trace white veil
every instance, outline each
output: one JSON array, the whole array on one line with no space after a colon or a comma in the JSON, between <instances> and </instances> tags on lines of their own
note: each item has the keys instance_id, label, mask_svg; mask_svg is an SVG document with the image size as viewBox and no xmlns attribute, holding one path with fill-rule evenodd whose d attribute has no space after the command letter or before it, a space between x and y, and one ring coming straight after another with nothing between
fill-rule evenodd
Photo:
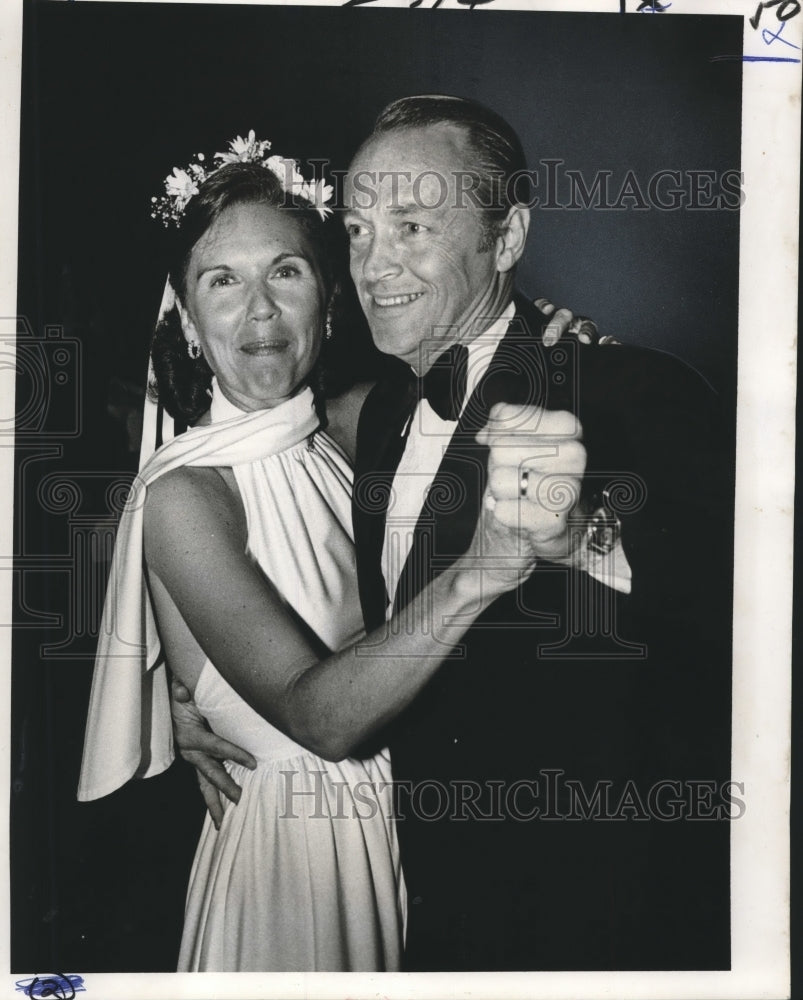
<instances>
[{"instance_id":1,"label":"white veil","mask_svg":"<svg viewBox=\"0 0 803 1000\"><path fill-rule=\"evenodd\" d=\"M176 433L174 421L165 412L161 404L151 398L149 390L154 381L153 358L149 355L146 389L143 414L142 433L138 467L140 471L159 445L173 439ZM165 285L157 318L157 326L167 315L175 305L176 296L168 278Z\"/></svg>"}]
</instances>

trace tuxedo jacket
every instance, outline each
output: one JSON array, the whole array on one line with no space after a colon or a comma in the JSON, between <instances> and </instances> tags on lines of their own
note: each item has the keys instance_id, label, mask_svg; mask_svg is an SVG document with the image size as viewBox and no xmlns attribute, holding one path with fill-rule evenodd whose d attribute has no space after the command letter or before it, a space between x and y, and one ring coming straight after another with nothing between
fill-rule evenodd
<instances>
[{"instance_id":1,"label":"tuxedo jacket","mask_svg":"<svg viewBox=\"0 0 803 1000\"><path fill-rule=\"evenodd\" d=\"M409 903L406 961L408 970L719 969L729 968L729 816L739 814L739 790L730 786L730 636L732 549L732 432L723 424L715 394L695 372L668 354L623 345L588 347L566 338L549 350L540 343L546 316L517 296L515 317L465 409L424 504L396 595L397 610L467 549L473 535L486 483L487 449L474 440L494 402L527 403L576 413L588 457L580 509L592 513L603 502L621 521L621 541L633 576L630 595L618 592L577 571L542 562L523 586L491 604L409 707L381 735L390 747L397 795L397 818ZM407 380L389 377L370 393L360 419L354 497L354 521L360 592L368 630L385 621L387 591L380 564L391 484L399 458L400 427L409 411Z\"/></svg>"}]
</instances>

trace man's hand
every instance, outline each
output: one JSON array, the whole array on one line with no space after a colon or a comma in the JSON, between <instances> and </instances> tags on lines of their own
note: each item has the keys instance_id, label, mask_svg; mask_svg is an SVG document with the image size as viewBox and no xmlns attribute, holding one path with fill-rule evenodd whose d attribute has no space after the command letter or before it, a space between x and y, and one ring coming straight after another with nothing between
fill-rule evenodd
<instances>
[{"instance_id":1,"label":"man's hand","mask_svg":"<svg viewBox=\"0 0 803 1000\"><path fill-rule=\"evenodd\" d=\"M539 560L572 564L578 539L572 528L570 516L577 505L586 464L586 451L581 442L582 429L577 418L567 411L549 411L540 407L497 404L491 409L487 426L477 435L477 442L490 448L483 532L481 547L483 558L493 563L498 556L511 567L508 576L530 572Z\"/></svg>"},{"instance_id":2,"label":"man's hand","mask_svg":"<svg viewBox=\"0 0 803 1000\"><path fill-rule=\"evenodd\" d=\"M533 304L551 319L543 331L543 343L545 347L554 346L566 333L575 334L580 343L588 345L601 344L618 344L622 342L611 336L600 336L595 322L587 317L575 316L571 310L565 307L558 309L546 298L535 299Z\"/></svg>"},{"instance_id":3,"label":"man's hand","mask_svg":"<svg viewBox=\"0 0 803 1000\"><path fill-rule=\"evenodd\" d=\"M236 804L240 800L241 788L230 776L221 762L227 760L233 761L251 769L256 768L256 761L251 754L212 732L191 697L189 690L174 677L171 683L171 708L175 740L182 758L195 767L200 789L216 828L220 827L224 813L221 793Z\"/></svg>"}]
</instances>

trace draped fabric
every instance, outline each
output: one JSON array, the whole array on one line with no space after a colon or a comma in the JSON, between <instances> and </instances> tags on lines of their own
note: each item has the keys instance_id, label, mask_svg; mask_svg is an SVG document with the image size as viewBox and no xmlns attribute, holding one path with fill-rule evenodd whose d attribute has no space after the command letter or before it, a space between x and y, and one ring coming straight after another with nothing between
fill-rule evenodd
<instances>
[{"instance_id":1,"label":"draped fabric","mask_svg":"<svg viewBox=\"0 0 803 1000\"><path fill-rule=\"evenodd\" d=\"M208 426L194 428L161 447L141 470L129 496L119 526L102 619L91 694L78 796L79 800L91 800L111 793L134 776L147 777L163 772L173 760L172 730L166 672L143 568L143 539L144 505L148 486L161 476L181 466L236 467L282 451L304 440L319 427L311 390L307 389L273 409L240 414Z\"/></svg>"}]
</instances>

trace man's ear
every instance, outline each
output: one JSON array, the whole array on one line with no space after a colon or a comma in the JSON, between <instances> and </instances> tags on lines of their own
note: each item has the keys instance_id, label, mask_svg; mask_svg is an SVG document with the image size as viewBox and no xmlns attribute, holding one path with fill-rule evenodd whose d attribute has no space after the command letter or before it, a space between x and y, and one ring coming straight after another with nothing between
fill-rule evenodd
<instances>
[{"instance_id":1,"label":"man's ear","mask_svg":"<svg viewBox=\"0 0 803 1000\"><path fill-rule=\"evenodd\" d=\"M510 209L506 218L500 228L500 232L497 238L496 255L497 270L501 273L505 273L511 270L520 260L525 248L530 221L530 209L521 205L514 205Z\"/></svg>"}]
</instances>

